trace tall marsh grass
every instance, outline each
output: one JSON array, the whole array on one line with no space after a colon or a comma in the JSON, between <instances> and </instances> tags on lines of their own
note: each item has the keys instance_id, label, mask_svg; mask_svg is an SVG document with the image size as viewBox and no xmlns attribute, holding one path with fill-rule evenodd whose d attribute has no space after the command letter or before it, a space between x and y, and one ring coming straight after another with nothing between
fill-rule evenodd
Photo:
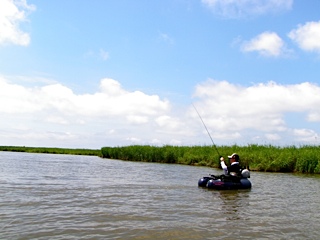
<instances>
[{"instance_id":1,"label":"tall marsh grass","mask_svg":"<svg viewBox=\"0 0 320 240\"><path fill-rule=\"evenodd\" d=\"M100 149L79 149L57 148L26 147L4 146L0 146L0 151L61 154L85 155L98 156L105 158L133 161L184 164L199 166L206 166L216 168L220 167L219 155L214 147L210 146L174 146L166 145L161 147L146 145L131 145L133 146L115 147L104 147ZM255 145L241 146L233 145L231 146L217 146L219 153L226 158L234 152L238 153L240 157L240 164L255 171L282 172L320 173L320 146L297 146L280 147L269 145Z\"/></svg>"},{"instance_id":2,"label":"tall marsh grass","mask_svg":"<svg viewBox=\"0 0 320 240\"><path fill-rule=\"evenodd\" d=\"M217 146L219 153L226 158L234 152L239 153L241 165L248 167L252 170L256 171L281 172L320 173L320 146L299 146L280 147L269 145L256 145L240 146L235 145L231 146ZM217 151L212 146L171 146L167 145L161 147L145 145L131 145L133 146L115 147L103 147L101 150L102 157L107 158L134 161L169 163L214 167L215 168L220 167L219 157Z\"/></svg>"}]
</instances>

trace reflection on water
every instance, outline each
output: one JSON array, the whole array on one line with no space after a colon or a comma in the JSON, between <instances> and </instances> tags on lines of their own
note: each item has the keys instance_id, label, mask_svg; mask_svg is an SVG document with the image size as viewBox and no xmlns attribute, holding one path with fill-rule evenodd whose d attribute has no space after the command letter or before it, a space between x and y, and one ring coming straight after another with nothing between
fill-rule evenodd
<instances>
[{"instance_id":1,"label":"reflection on water","mask_svg":"<svg viewBox=\"0 0 320 240\"><path fill-rule=\"evenodd\" d=\"M249 205L249 194L251 190L251 189L247 190L239 190L221 191L217 191L217 194L220 200L219 201L221 205L221 209L225 216L227 221L238 220L248 220L245 214L242 214L245 212Z\"/></svg>"},{"instance_id":2,"label":"reflection on water","mask_svg":"<svg viewBox=\"0 0 320 240\"><path fill-rule=\"evenodd\" d=\"M318 215L320 208L320 176L288 174L251 173L252 190L215 191L197 187L198 179L208 173L221 174L221 171L207 168L175 165L128 162L103 159L96 157L15 153L0 152L0 239L200 239L230 239L234 238L249 239L318 239L320 235L318 229L320 222Z\"/></svg>"}]
</instances>

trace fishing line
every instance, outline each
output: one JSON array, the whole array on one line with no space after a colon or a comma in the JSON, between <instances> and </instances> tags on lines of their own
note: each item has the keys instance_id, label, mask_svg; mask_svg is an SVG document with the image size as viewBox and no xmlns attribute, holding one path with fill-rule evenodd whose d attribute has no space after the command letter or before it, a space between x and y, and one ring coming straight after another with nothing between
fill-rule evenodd
<instances>
[{"instance_id":1,"label":"fishing line","mask_svg":"<svg viewBox=\"0 0 320 240\"><path fill-rule=\"evenodd\" d=\"M194 104L192 104L199 117L205 128L213 144L213 145L219 156L219 157L221 156L212 138L203 120L199 113Z\"/></svg>"}]
</instances>

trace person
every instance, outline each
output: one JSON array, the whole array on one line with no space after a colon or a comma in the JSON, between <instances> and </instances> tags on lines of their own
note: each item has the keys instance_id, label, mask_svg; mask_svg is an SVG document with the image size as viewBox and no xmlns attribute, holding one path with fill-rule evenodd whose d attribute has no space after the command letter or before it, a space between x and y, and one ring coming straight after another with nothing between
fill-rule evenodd
<instances>
[{"instance_id":1,"label":"person","mask_svg":"<svg viewBox=\"0 0 320 240\"><path fill-rule=\"evenodd\" d=\"M241 168L239 164L239 159L240 161L239 155L237 153L233 153L230 157L229 155L228 157L230 161L230 166L227 166L225 162L223 157L220 157L221 165L222 169L224 170L224 174L226 175L239 176L240 174Z\"/></svg>"}]
</instances>

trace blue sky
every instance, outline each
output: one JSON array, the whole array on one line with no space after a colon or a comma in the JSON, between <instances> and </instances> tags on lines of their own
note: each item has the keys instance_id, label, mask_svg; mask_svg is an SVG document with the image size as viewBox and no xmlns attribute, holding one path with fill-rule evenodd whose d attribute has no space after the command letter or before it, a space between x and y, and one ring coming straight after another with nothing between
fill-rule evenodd
<instances>
[{"instance_id":1,"label":"blue sky","mask_svg":"<svg viewBox=\"0 0 320 240\"><path fill-rule=\"evenodd\" d=\"M95 0L42 1L36 0L0 0L0 145L95 148L136 144L210 145L211 141L192 104L198 109L216 145L239 145L256 144L292 145L319 144L320 124L320 30L319 1L269 0L165 0L161 1Z\"/></svg>"}]
</instances>

